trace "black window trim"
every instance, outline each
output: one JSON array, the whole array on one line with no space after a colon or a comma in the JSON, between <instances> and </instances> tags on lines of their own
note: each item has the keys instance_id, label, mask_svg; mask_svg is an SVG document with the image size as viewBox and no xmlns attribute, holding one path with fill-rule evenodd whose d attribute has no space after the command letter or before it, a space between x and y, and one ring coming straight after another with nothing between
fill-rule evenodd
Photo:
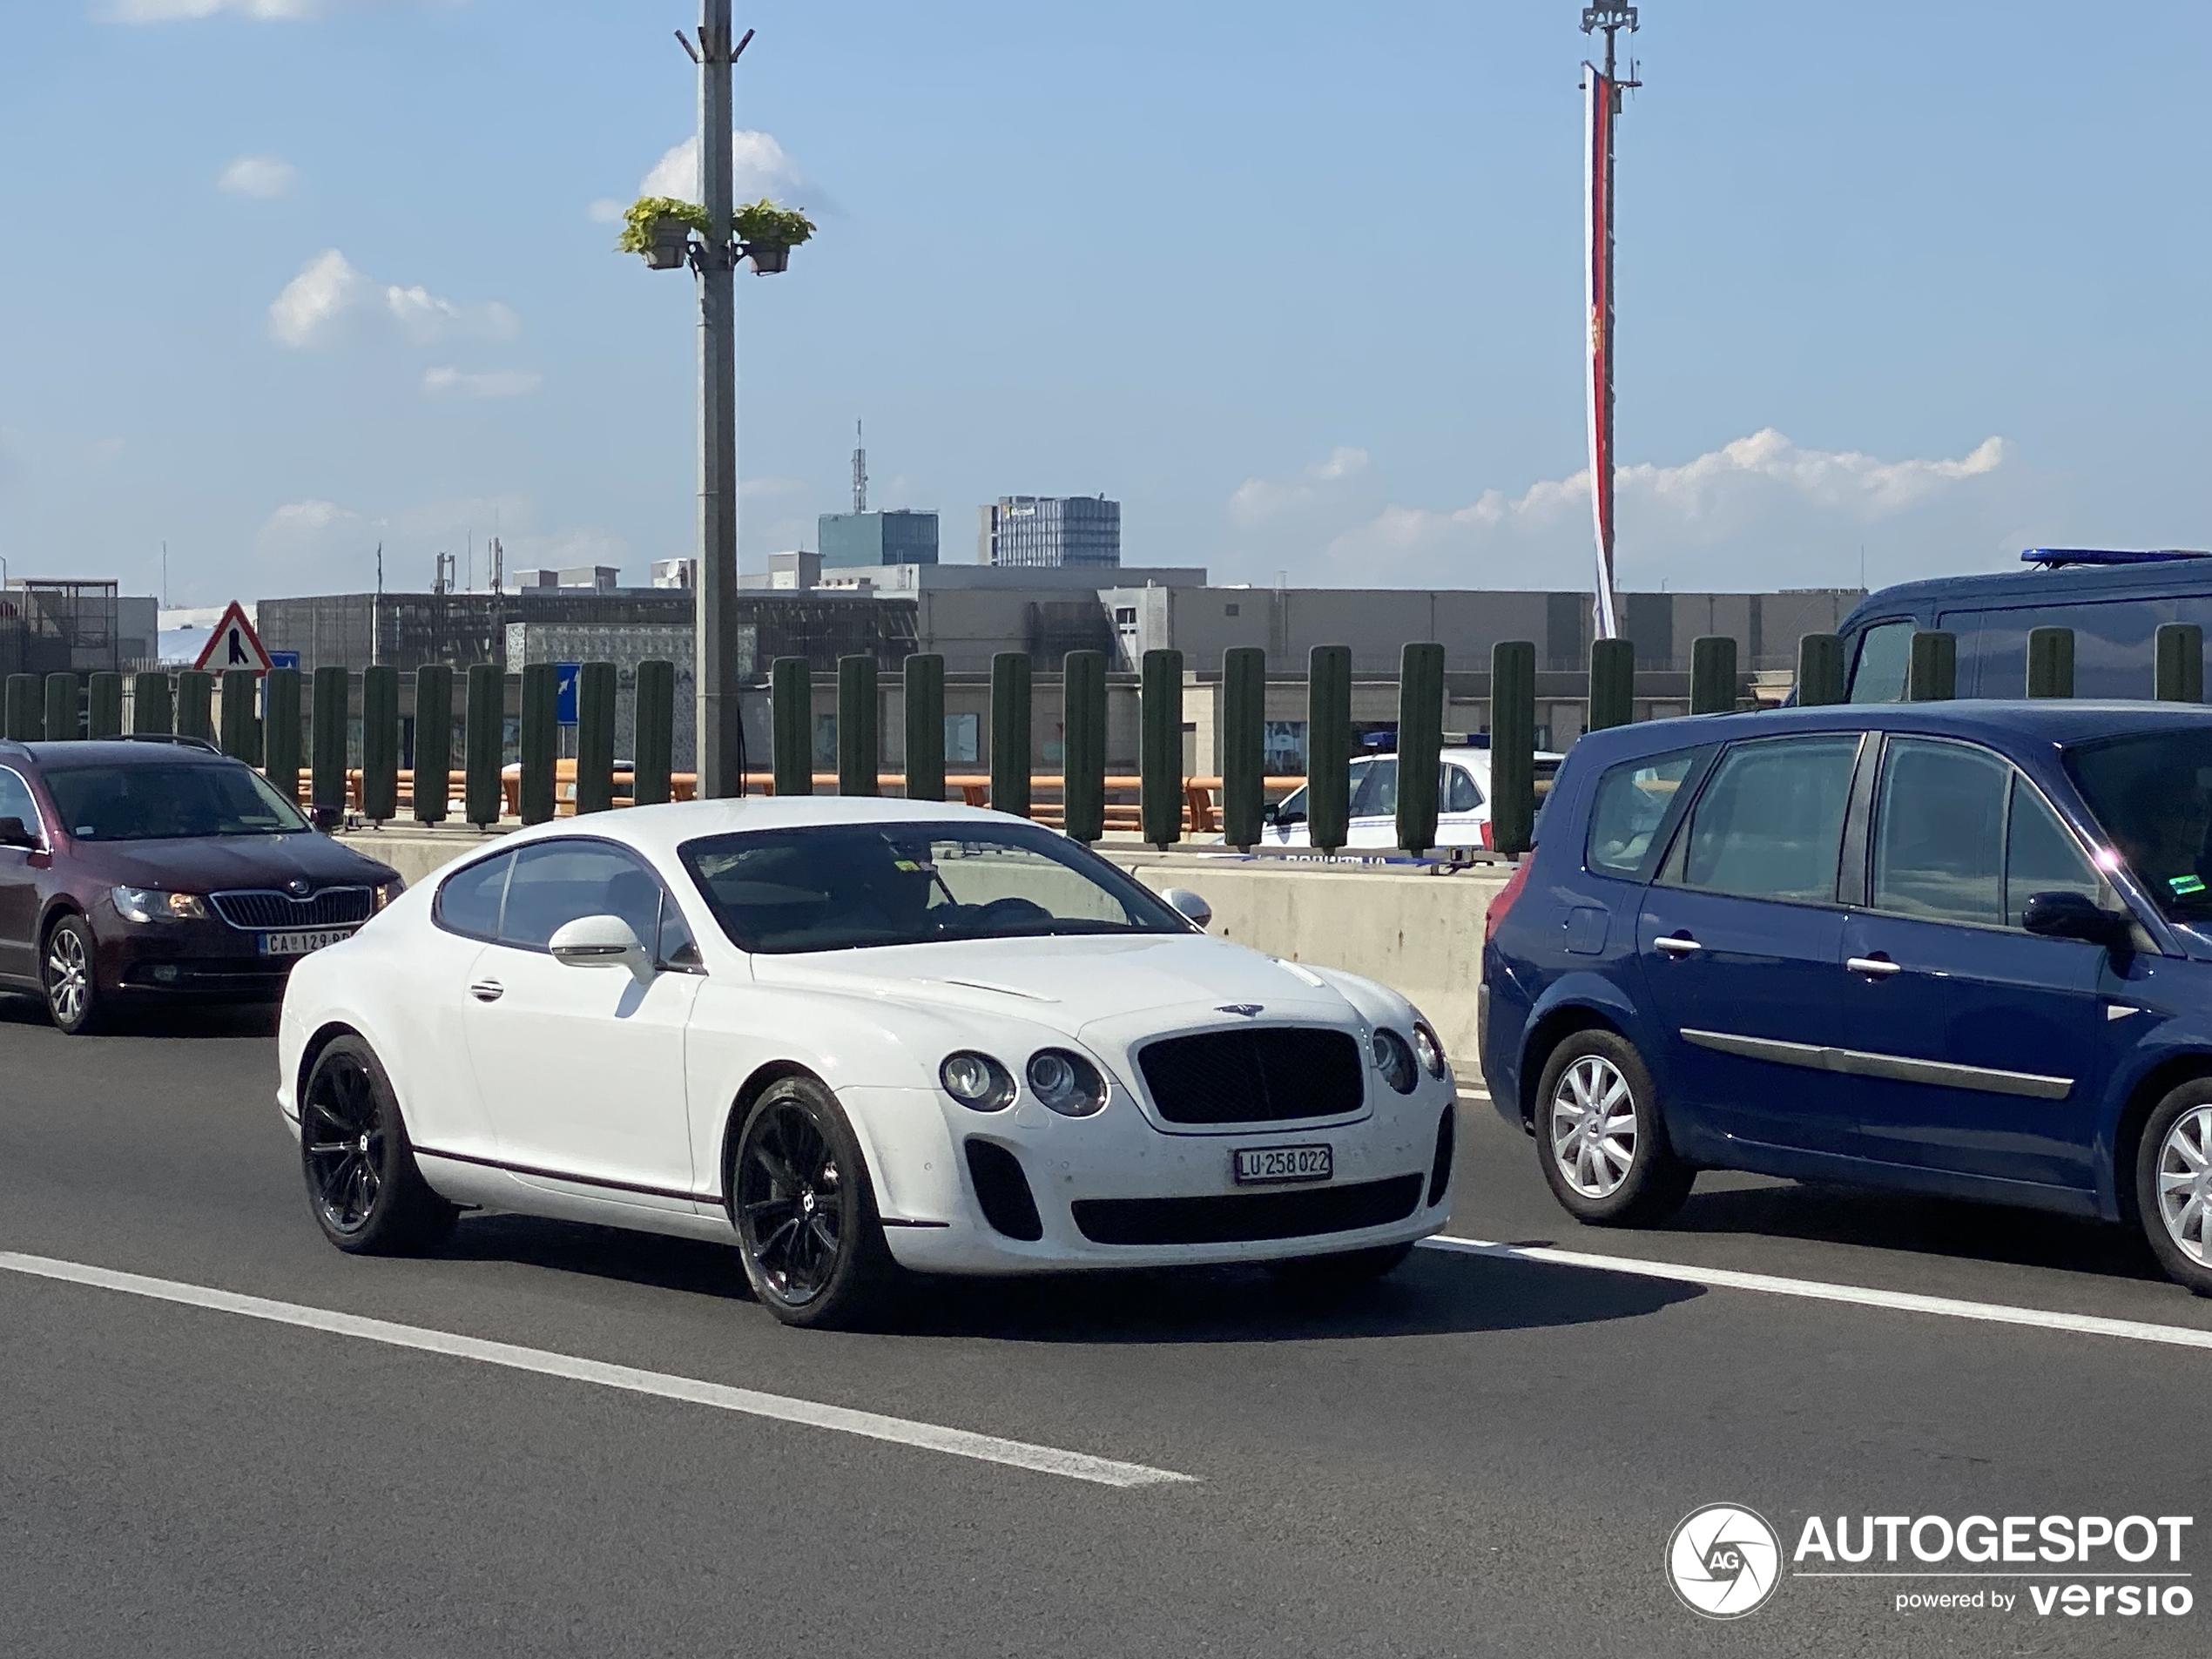
<instances>
[{"instance_id":1,"label":"black window trim","mask_svg":"<svg viewBox=\"0 0 2212 1659\"><path fill-rule=\"evenodd\" d=\"M37 834L41 845L36 848L19 848L15 850L25 852L51 852L52 838L44 821L44 810L39 800L37 792L25 774L12 765L0 765L0 771L15 779L21 786L31 807L32 817L26 827Z\"/></svg>"},{"instance_id":2,"label":"black window trim","mask_svg":"<svg viewBox=\"0 0 2212 1659\"><path fill-rule=\"evenodd\" d=\"M1869 743L1883 735L1878 730L1844 726L1741 738L1716 746L1697 782L1696 795L1676 823L1670 843L1646 885L1662 886L1683 892L1755 902L1831 911L1849 908L1838 896L1844 854L1850 845L1852 820L1851 816L1859 771L1865 766ZM1739 749L1762 745L1838 738L1856 738L1858 744L1851 783L1847 789L1844 819L1838 846L1838 868L1826 900L1783 898L1726 893L1689 886L1682 878L1682 867L1688 844L1687 825L1723 759Z\"/></svg>"},{"instance_id":3,"label":"black window trim","mask_svg":"<svg viewBox=\"0 0 2212 1659\"><path fill-rule=\"evenodd\" d=\"M623 853L646 873L655 883L661 897L651 941L645 941L656 970L705 974L703 961L682 963L662 960L659 947L669 908L673 905L692 938L693 954L698 954L697 935L664 879L638 849L611 837L571 833L548 836L505 850L497 855L509 860L509 882L502 885L498 934L486 941L482 935L444 926L441 911L445 881L442 881L432 914L440 926L455 935L531 954L550 954L549 948L511 941L504 935L504 911L514 868L523 857L537 848L590 845L609 846ZM485 860L473 860L466 868L474 868ZM455 879L462 872L456 871L445 880Z\"/></svg>"},{"instance_id":4,"label":"black window trim","mask_svg":"<svg viewBox=\"0 0 2212 1659\"><path fill-rule=\"evenodd\" d=\"M503 921L505 880L501 883L499 913L491 934L487 935L451 924L445 916L443 902L447 887L469 873L497 861L506 863L508 878L511 879L514 860L520 848L502 847L482 858L471 859L441 874L432 904L432 921L438 929L454 936L487 943L499 943L499 928Z\"/></svg>"}]
</instances>

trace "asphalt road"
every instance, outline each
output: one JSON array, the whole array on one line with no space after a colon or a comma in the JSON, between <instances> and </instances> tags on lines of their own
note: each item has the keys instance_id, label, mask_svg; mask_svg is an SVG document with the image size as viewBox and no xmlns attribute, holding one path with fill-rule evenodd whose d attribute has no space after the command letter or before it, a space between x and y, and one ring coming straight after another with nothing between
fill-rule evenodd
<instances>
[{"instance_id":1,"label":"asphalt road","mask_svg":"<svg viewBox=\"0 0 2212 1659\"><path fill-rule=\"evenodd\" d=\"M1191 1480L1123 1488L97 1287L0 1271L0 1654L1221 1655L2202 1653L2211 1618L2037 1615L2024 1582L1787 1579L1757 1613L1724 1624L1688 1612L1662 1571L1669 1534L1690 1510L1723 1500L1757 1508L1793 1544L1807 1515L2195 1515L2212 1459L2205 1350L1427 1249L1372 1290L1318 1303L1248 1271L921 1287L894 1329L864 1335L786 1332L749 1301L728 1251L559 1224L472 1217L435 1259L351 1260L320 1241L270 1098L273 1049L266 1016L192 1016L138 1035L71 1042L0 998L0 1248L1148 1465ZM2114 1235L2042 1217L1707 1177L1677 1225L1645 1235L1581 1230L1551 1203L1527 1141L1474 1101L1465 1109L1453 1234L2212 1331L2212 1316ZM2013 1608L1898 1613L1905 1588L2002 1591ZM2211 1512L2184 1538L2182 1572L2212 1553Z\"/></svg>"}]
</instances>

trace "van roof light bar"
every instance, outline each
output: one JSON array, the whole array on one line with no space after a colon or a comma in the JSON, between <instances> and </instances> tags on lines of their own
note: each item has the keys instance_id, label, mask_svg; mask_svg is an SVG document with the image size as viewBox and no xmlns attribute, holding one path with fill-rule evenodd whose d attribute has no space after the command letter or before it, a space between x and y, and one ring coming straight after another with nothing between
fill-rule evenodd
<instances>
[{"instance_id":1,"label":"van roof light bar","mask_svg":"<svg viewBox=\"0 0 2212 1659\"><path fill-rule=\"evenodd\" d=\"M2022 561L2047 570L2074 566L2117 566L2212 557L2212 554L2203 550L2176 549L2147 550L2113 550L2065 548L2037 548L2022 550Z\"/></svg>"}]
</instances>

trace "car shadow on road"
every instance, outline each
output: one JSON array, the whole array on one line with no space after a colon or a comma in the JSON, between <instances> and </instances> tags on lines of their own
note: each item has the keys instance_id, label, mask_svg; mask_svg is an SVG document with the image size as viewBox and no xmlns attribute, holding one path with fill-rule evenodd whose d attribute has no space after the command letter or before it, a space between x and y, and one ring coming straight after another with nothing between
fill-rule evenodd
<instances>
[{"instance_id":1,"label":"car shadow on road","mask_svg":"<svg viewBox=\"0 0 2212 1659\"><path fill-rule=\"evenodd\" d=\"M1970 1201L1806 1184L1771 1183L1713 1188L1709 1176L1664 1231L1677 1233L1776 1237L2152 1281L2166 1278L2135 1229L2047 1212Z\"/></svg>"},{"instance_id":2,"label":"car shadow on road","mask_svg":"<svg viewBox=\"0 0 2212 1659\"><path fill-rule=\"evenodd\" d=\"M220 1003L152 1002L118 1009L95 1042L109 1037L181 1038L237 1038L271 1037L276 1034L280 1010L275 1002ZM35 995L0 992L0 1025L51 1028L43 1000Z\"/></svg>"},{"instance_id":3,"label":"car shadow on road","mask_svg":"<svg viewBox=\"0 0 2212 1659\"><path fill-rule=\"evenodd\" d=\"M1703 1287L1537 1264L1417 1249L1405 1264L1380 1281L1326 1289L1284 1279L1259 1266L1109 1271L1020 1278L908 1277L871 1328L902 1335L1050 1343L1130 1344L1322 1340L1502 1331L1595 1323L1641 1316L1703 1295ZM730 1247L561 1221L502 1215L466 1218L438 1254L446 1259L509 1262L731 1300L752 1298L735 1251Z\"/></svg>"}]
</instances>

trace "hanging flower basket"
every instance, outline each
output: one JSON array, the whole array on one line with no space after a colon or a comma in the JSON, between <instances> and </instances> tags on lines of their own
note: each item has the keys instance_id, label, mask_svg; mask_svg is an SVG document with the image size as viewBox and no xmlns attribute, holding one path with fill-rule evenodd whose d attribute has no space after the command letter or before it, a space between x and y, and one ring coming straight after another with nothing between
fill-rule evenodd
<instances>
[{"instance_id":1,"label":"hanging flower basket","mask_svg":"<svg viewBox=\"0 0 2212 1659\"><path fill-rule=\"evenodd\" d=\"M652 221L651 235L644 256L648 268L658 270L678 268L684 265L690 239L690 226L679 219L662 215Z\"/></svg>"},{"instance_id":2,"label":"hanging flower basket","mask_svg":"<svg viewBox=\"0 0 2212 1659\"><path fill-rule=\"evenodd\" d=\"M706 234L705 212L696 204L664 198L640 198L624 213L624 230L617 245L617 251L641 254L649 269L678 269L685 264L691 233Z\"/></svg>"},{"instance_id":3,"label":"hanging flower basket","mask_svg":"<svg viewBox=\"0 0 2212 1659\"><path fill-rule=\"evenodd\" d=\"M791 249L787 245L747 245L744 251L751 260L757 274L778 273L787 271Z\"/></svg>"},{"instance_id":4,"label":"hanging flower basket","mask_svg":"<svg viewBox=\"0 0 2212 1659\"><path fill-rule=\"evenodd\" d=\"M799 210L781 208L765 199L739 207L732 215L732 233L745 255L752 260L757 274L782 273L788 268L790 249L810 239L816 226Z\"/></svg>"}]
</instances>

